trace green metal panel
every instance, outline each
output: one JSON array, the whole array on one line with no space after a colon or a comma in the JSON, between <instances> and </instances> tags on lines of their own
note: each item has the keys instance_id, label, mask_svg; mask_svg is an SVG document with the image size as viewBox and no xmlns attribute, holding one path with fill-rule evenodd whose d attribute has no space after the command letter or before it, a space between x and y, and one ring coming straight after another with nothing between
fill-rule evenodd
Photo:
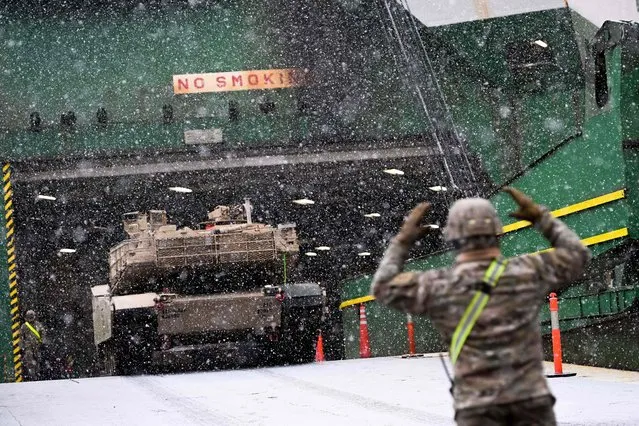
<instances>
[{"instance_id":1,"label":"green metal panel","mask_svg":"<svg viewBox=\"0 0 639 426\"><path fill-rule=\"evenodd\" d=\"M620 102L622 137L624 142L629 144L624 153L625 159L625 169L629 208L629 221L630 235L634 238L639 238L639 150L636 146L639 141L639 99L639 93L636 88L639 80L639 56L635 51L629 53L626 49L621 55L622 66L620 76L620 83L622 94Z\"/></svg>"},{"instance_id":2,"label":"green metal panel","mask_svg":"<svg viewBox=\"0 0 639 426\"><path fill-rule=\"evenodd\" d=\"M561 66L560 70L550 66L541 77L551 80L556 84L572 85L579 82L574 77L580 75L579 58L575 51L576 45L569 8L556 9L510 16L509 17L475 21L428 29L448 44L454 50L476 68L485 80L495 87L509 87L513 82L503 53L508 45L512 43L518 44L531 43L538 39L546 41Z\"/></svg>"},{"instance_id":3,"label":"green metal panel","mask_svg":"<svg viewBox=\"0 0 639 426\"><path fill-rule=\"evenodd\" d=\"M406 319L406 315L395 310L391 310L376 303L366 303L366 309L370 344L372 356L389 356L400 355L408 353L408 341ZM430 321L423 317L413 317L415 330L415 344L417 353L424 353L442 351L446 351L447 347L442 340ZM344 327L344 336L346 343L346 358L359 358L359 304L343 309Z\"/></svg>"},{"instance_id":4,"label":"green metal panel","mask_svg":"<svg viewBox=\"0 0 639 426\"><path fill-rule=\"evenodd\" d=\"M308 36L311 29L297 29L301 34L292 34L287 30L299 27L300 17L292 15L287 8L277 8L278 1L264 2L225 0L187 8L170 5L151 10L120 11L108 13L96 6L99 13L75 15L63 12L35 17L15 13L0 15L0 25L8 38L0 47L0 54L7 59L0 81L0 129L0 149L6 157L17 159L128 150L164 150L184 147L183 130L217 128L224 130L224 149L297 144L301 140L333 136L355 140L401 137L424 133L427 127L411 95L407 93L392 59L386 37L372 11L363 8L356 20L349 20L338 4L307 5L306 11L323 32L335 35L323 41L333 50L329 52L299 49L295 38ZM173 95L172 76L178 74L298 67L306 68L312 65L313 84L307 88L180 95ZM69 134L59 129L60 114L73 110L77 117L77 131ZM299 113L298 102L303 98L328 104L323 112ZM29 113L39 111L45 128L37 133L28 131ZM95 125L98 107L106 108L110 123L105 130ZM176 123L162 125L162 106L172 104ZM259 110L259 104L266 95L276 104L276 111L267 115ZM228 104L232 99L237 105L241 115L235 123L228 119ZM328 61L324 54L338 55L344 62ZM335 93L325 100L327 87ZM276 31L273 21L280 23Z\"/></svg>"},{"instance_id":5,"label":"green metal panel","mask_svg":"<svg viewBox=\"0 0 639 426\"><path fill-rule=\"evenodd\" d=\"M444 65L439 74L457 129L468 142L470 151L478 155L483 167L496 184L502 183L565 140L581 131L581 118L583 114L583 74L581 68L579 47L576 42L569 9L559 9L481 21L471 22L424 30L424 38L440 42L441 48L430 47L435 60ZM525 47L538 39L546 40L555 60L539 71L532 88L515 78L508 66L507 49L510 44Z\"/></svg>"},{"instance_id":6,"label":"green metal panel","mask_svg":"<svg viewBox=\"0 0 639 426\"><path fill-rule=\"evenodd\" d=\"M639 55L635 52L630 52L622 47L621 59L622 65L620 71L620 88L622 95L620 100L622 132L623 140L639 140L639 120L636 119L639 115L639 93L637 90L637 83L639 80Z\"/></svg>"},{"instance_id":7,"label":"green metal panel","mask_svg":"<svg viewBox=\"0 0 639 426\"><path fill-rule=\"evenodd\" d=\"M512 170L506 167L504 162L499 160L503 157L505 141L501 133L509 130L505 128L494 128L495 116L499 117L499 107L493 98L493 90L478 84L458 69L447 69L446 78L442 79L442 84L457 130L462 138L468 141L469 151L483 159L493 159L493 161L483 161L482 166L493 181L499 182L503 181L512 174Z\"/></svg>"},{"instance_id":8,"label":"green metal panel","mask_svg":"<svg viewBox=\"0 0 639 426\"><path fill-rule=\"evenodd\" d=\"M604 292L596 294L583 294L565 297L565 295L560 296L559 305L559 314L562 330L583 326L585 322L576 320L583 320L589 317L604 317L621 313L631 307L639 297L639 288L635 287L627 288L612 288ZM544 305L539 318L546 328L549 327L550 319L550 314L548 305Z\"/></svg>"}]
</instances>

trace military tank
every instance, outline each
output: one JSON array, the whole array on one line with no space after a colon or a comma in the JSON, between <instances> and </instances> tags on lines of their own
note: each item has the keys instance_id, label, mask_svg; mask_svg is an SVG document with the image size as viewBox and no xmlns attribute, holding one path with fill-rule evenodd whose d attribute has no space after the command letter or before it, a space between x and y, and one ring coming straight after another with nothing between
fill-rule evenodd
<instances>
[{"instance_id":1,"label":"military tank","mask_svg":"<svg viewBox=\"0 0 639 426\"><path fill-rule=\"evenodd\" d=\"M289 283L287 277L297 263L299 247L295 224L272 226L251 221L252 207L248 199L244 204L233 206L218 206L208 213L208 218L194 229L169 224L165 210L124 213L123 225L128 238L111 249L109 254L110 274L108 284L92 287L93 318L98 370L104 375L123 374L160 369L166 367L207 368L232 362L247 363L298 363L312 361L324 303L324 292L318 283L310 282Z\"/></svg>"}]
</instances>

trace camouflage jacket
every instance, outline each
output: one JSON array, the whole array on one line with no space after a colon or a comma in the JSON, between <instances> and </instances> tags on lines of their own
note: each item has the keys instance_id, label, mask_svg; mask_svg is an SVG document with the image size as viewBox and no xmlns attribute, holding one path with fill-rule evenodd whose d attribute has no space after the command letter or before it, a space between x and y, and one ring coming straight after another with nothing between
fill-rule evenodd
<instances>
[{"instance_id":1,"label":"camouflage jacket","mask_svg":"<svg viewBox=\"0 0 639 426\"><path fill-rule=\"evenodd\" d=\"M548 293L566 286L572 281L580 277L590 257L590 252L580 241L578 236L544 208L544 216L534 225L549 241L556 250L511 258L489 301L470 334L454 367L455 384L454 391L455 409L461 409L513 402L550 394L544 374L541 337L538 320L538 315ZM450 343L453 333L492 260L491 258L460 262L459 257L453 268L401 273L410 248L393 241L387 250L372 282L372 291L378 302L409 313L429 316L447 343Z\"/></svg>"},{"instance_id":2,"label":"camouflage jacket","mask_svg":"<svg viewBox=\"0 0 639 426\"><path fill-rule=\"evenodd\" d=\"M36 321L31 324L40 335L40 339L38 339L28 326L26 322L21 325L21 332L20 345L23 355L30 354L38 358L42 343L46 343L46 339L45 330L43 326L40 322Z\"/></svg>"}]
</instances>

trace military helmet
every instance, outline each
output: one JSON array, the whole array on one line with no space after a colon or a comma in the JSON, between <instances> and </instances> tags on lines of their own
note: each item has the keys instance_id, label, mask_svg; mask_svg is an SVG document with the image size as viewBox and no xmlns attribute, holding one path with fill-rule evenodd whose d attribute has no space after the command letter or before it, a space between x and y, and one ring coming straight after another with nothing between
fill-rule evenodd
<instances>
[{"instance_id":1,"label":"military helmet","mask_svg":"<svg viewBox=\"0 0 639 426\"><path fill-rule=\"evenodd\" d=\"M34 311L32 310L28 310L25 315L26 322L27 321L33 321L36 319L36 315Z\"/></svg>"},{"instance_id":2,"label":"military helmet","mask_svg":"<svg viewBox=\"0 0 639 426\"><path fill-rule=\"evenodd\" d=\"M457 201L450 207L446 226L444 230L444 235L447 241L455 241L476 236L493 236L502 233L502 224L493 205L488 200L481 198L465 198Z\"/></svg>"}]
</instances>

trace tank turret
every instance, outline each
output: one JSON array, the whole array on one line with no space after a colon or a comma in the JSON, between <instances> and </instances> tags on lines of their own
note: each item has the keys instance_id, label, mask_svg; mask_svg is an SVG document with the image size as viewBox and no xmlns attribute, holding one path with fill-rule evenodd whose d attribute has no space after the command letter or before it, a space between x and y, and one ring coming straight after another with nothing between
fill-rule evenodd
<instances>
[{"instance_id":1,"label":"tank turret","mask_svg":"<svg viewBox=\"0 0 639 426\"><path fill-rule=\"evenodd\" d=\"M165 210L151 210L147 213L131 212L124 214L123 219L124 228L129 238L111 249L110 256L110 280L112 291L130 293L148 287L150 280L170 274L179 269L188 268L200 270L223 270L225 265L247 264L260 265L267 270L270 275L277 276L274 270L282 268L284 256L288 269L295 265L299 248L297 236L294 224L280 225L276 227L259 223L253 223L251 218L252 206L249 199L245 199L245 203L232 206L219 205L207 214L209 220L200 224L197 230L186 227L177 229L176 225L169 224Z\"/></svg>"}]
</instances>

